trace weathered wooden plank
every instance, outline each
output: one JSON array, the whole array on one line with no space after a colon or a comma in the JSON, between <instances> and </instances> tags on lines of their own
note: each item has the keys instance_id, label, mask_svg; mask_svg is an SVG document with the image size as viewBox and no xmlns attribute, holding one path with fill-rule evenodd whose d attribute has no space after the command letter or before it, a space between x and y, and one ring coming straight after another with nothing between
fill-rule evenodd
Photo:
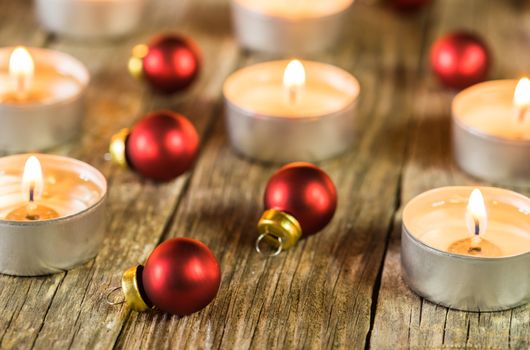
<instances>
[{"instance_id":1,"label":"weathered wooden plank","mask_svg":"<svg viewBox=\"0 0 530 350\"><path fill-rule=\"evenodd\" d=\"M404 283L401 278L399 250L401 227L399 214L385 260L371 344L376 348L393 348L396 343L401 347L422 348L458 348L462 347L493 348L528 348L530 341L529 305L509 311L492 313L469 313L452 310L435 305L415 295ZM479 182L458 170L451 157L450 144L450 103L454 94L440 87L429 74L425 76L417 87L413 127L411 133L408 159L404 171L401 201L404 205L414 196L431 188L448 185L475 184ZM495 58L494 77L511 77L528 68L528 46L522 41L521 28L516 20L518 12L516 3L492 1L470 1L466 2L440 1L435 4L432 13L433 26L426 47L438 36L449 30L462 27L476 30L484 36L490 45ZM529 193L526 188L517 189Z\"/></svg>"},{"instance_id":2,"label":"weathered wooden plank","mask_svg":"<svg viewBox=\"0 0 530 350\"><path fill-rule=\"evenodd\" d=\"M76 270L69 272L50 308L45 324L38 337L36 345L41 348L71 346L75 348L96 347L108 347L112 346L128 313L125 307L112 308L105 304L102 298L112 284L118 286L121 272L128 267L143 261L159 240L188 178L184 177L175 183L162 186L142 183L135 178L113 177L113 190L119 191L113 203L120 203L120 207L111 207L112 221L109 231L112 236L88 271ZM154 99L150 102L146 101L147 108L172 107L190 116L204 137L210 119L214 118L212 99L218 95L223 76L228 72L235 58L232 54L234 47L223 42L196 34L192 29L187 29L202 47L207 58L216 55L227 62L207 62L201 80L185 99L177 97L173 99ZM164 9L167 18L177 13L189 15L193 2L166 2L156 4L158 8ZM110 136L109 132L116 130L112 122L102 126L101 130L95 130L98 135L103 135L101 153ZM76 286L76 279L84 279L88 275L92 277L76 294L85 293L82 300L73 300L71 295ZM124 61L113 71L104 73L109 77L117 76L118 69L124 69L125 65ZM138 188L143 195L130 197L131 185ZM89 148L86 144L82 149L91 151L96 148L92 141ZM67 310L71 310L71 316L64 317ZM97 116L93 118L101 123L101 116ZM161 16L155 18L159 27ZM171 20L169 28L174 28L175 24ZM152 99L151 95L146 95L145 99ZM125 204L126 211L119 210ZM114 97L112 89L109 94Z\"/></svg>"},{"instance_id":3,"label":"weathered wooden plank","mask_svg":"<svg viewBox=\"0 0 530 350\"><path fill-rule=\"evenodd\" d=\"M255 224L262 210L262 192L268 178L277 167L253 163L234 155L223 132L223 122L219 121L194 172L190 186L177 210L174 222L166 237L188 236L200 239L208 244L220 259L223 269L223 281L219 295L213 303L202 312L182 318L170 317L154 314L131 314L119 340L118 348L317 348L321 347L362 348L369 330L372 289L381 261L389 225L395 209L395 200L404 152L408 109L407 101L412 98L407 87L415 78L415 72L410 67L416 67L421 33L421 17L404 24L379 8L358 6L352 14L351 27L341 49L332 54L316 57L339 65L357 74L363 87L363 98L359 108L359 124L356 144L351 152L337 159L321 163L336 182L340 196L338 212L333 222L324 232L301 242L296 248L276 258L264 259L254 252ZM264 56L252 56L250 60L261 60Z\"/></svg>"},{"instance_id":4,"label":"weathered wooden plank","mask_svg":"<svg viewBox=\"0 0 530 350\"><path fill-rule=\"evenodd\" d=\"M275 167L250 162L233 155L224 136L220 90L223 80L239 58L231 35L227 1L151 1L148 18L136 36L110 43L83 44L75 41L51 40L37 28L29 0L0 0L0 44L48 45L77 55L93 73L85 131L81 138L53 152L80 157L101 169L110 180L108 237L97 259L66 273L40 278L0 277L0 348L191 348L364 347L366 338L373 348L414 347L456 347L525 348L529 346L530 306L501 313L472 314L448 310L418 298L401 281L399 263L400 206L418 193L435 186L477 182L456 169L449 155L449 104L453 94L439 88L428 73L425 57L430 41L448 29L462 26L477 29L488 38L497 59L494 76L511 76L528 69L529 53L516 19L526 5L521 2L444 0L420 15L402 17L377 5L356 5L341 48L329 53L307 57L337 64L357 74L363 87L356 144L351 152L339 158L320 164L331 174L338 186L340 202L336 218L323 233L301 242L298 247L276 259L262 259L253 250L255 223L262 209L261 198L264 185ZM218 255L223 267L223 282L218 298L204 311L181 319L158 313L137 314L124 307L110 307L102 300L109 289L119 283L120 273L128 266L142 262L161 239L183 235L203 240ZM203 151L195 171L170 184L154 185L108 164L103 158L110 135L119 128L128 126L144 112L160 107L176 109L190 116L203 137ZM125 64L131 46L163 28L175 29L192 35L204 48L205 70L200 82L188 93L170 98L155 97L127 76ZM274 55L250 55L248 62L266 60ZM391 233L386 258L384 244ZM379 287L380 266L385 262Z\"/></svg>"},{"instance_id":5,"label":"weathered wooden plank","mask_svg":"<svg viewBox=\"0 0 530 350\"><path fill-rule=\"evenodd\" d=\"M9 348L18 343L25 343L31 345L31 340L27 335L38 331L41 325L40 320L27 318L23 323L18 322L19 316L33 313L45 313L47 306L45 301L51 299L57 287L61 282L62 276L56 276L45 279L41 278L23 279L0 275L0 322L0 348ZM30 9L31 4L29 0L19 1L0 1L0 46L26 45L31 46L41 46L46 40L46 34L36 29L36 21ZM18 327L21 331L11 335L7 331L12 327ZM30 290L34 298L27 300Z\"/></svg>"},{"instance_id":6,"label":"weathered wooden plank","mask_svg":"<svg viewBox=\"0 0 530 350\"><path fill-rule=\"evenodd\" d=\"M18 45L35 46L41 46L47 38L47 34L37 28L37 21L31 10L31 0L20 0L16 1L0 0L0 46L14 46Z\"/></svg>"},{"instance_id":7,"label":"weathered wooden plank","mask_svg":"<svg viewBox=\"0 0 530 350\"><path fill-rule=\"evenodd\" d=\"M229 45L193 33L208 56L218 55L227 61L223 64L207 64L200 82L187 94L170 98L157 98L143 92L142 85L127 76L126 63L132 45L158 31L153 28L166 28L175 29L179 23L173 20L188 13L187 8L194 6L193 2L156 1L151 3L153 17L138 37L119 42L82 45L73 41L53 41L51 46L71 53L80 58L90 69L93 79L89 90L87 118L84 133L80 139L54 152L73 155L99 167L109 179L109 213L110 221L107 227L108 237L97 259L67 273L36 279L25 279L4 277L9 288L2 288L2 293L14 290L6 300L6 308L2 318L6 325L2 346L8 348L32 347L41 348L93 347L104 348L111 347L120 331L122 322L128 315L126 308L111 308L102 299L110 287L119 285L120 273L127 267L144 260L159 240L185 186L187 175L171 184L157 185L142 181L132 174L118 170L103 159L110 135L121 127L128 126L144 111L162 107L166 108L173 107L189 115L203 136L207 130L212 114L212 96L217 96L220 84L235 58L230 53L235 50ZM31 10L27 5L24 10L32 16Z\"/></svg>"}]
</instances>

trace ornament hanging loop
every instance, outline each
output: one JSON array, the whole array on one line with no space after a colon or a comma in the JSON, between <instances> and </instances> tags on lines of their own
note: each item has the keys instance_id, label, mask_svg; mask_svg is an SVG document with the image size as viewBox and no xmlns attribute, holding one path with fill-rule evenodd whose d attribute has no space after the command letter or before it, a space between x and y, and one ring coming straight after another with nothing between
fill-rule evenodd
<instances>
[{"instance_id":1,"label":"ornament hanging loop","mask_svg":"<svg viewBox=\"0 0 530 350\"><path fill-rule=\"evenodd\" d=\"M123 304L125 301L125 297L124 299L123 293L120 293L120 296L116 296L116 292L119 291L121 292L122 288L121 285L120 287L116 287L111 290L107 293L106 298L105 298L108 305L114 306Z\"/></svg>"},{"instance_id":2,"label":"ornament hanging loop","mask_svg":"<svg viewBox=\"0 0 530 350\"><path fill-rule=\"evenodd\" d=\"M260 234L255 243L255 248L258 253L263 256L268 257L273 257L278 255L282 252L283 244L283 240L282 238L278 236L272 235L267 232L265 233ZM273 251L269 253L264 252L261 247L262 246L261 242L265 239L267 239L272 240L276 242L277 246L276 250Z\"/></svg>"}]
</instances>

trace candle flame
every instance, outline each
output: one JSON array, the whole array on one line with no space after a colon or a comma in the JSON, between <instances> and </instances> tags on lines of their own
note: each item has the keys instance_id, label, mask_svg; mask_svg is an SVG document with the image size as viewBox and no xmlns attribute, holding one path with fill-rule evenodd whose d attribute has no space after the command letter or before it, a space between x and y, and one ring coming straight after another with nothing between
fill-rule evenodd
<instances>
[{"instance_id":1,"label":"candle flame","mask_svg":"<svg viewBox=\"0 0 530 350\"><path fill-rule=\"evenodd\" d=\"M9 60L9 73L12 78L16 83L16 91L19 93L23 93L28 90L28 86L34 74L34 63L31 55L26 48L22 47L16 47L11 54Z\"/></svg>"},{"instance_id":2,"label":"candle flame","mask_svg":"<svg viewBox=\"0 0 530 350\"><path fill-rule=\"evenodd\" d=\"M306 78L305 73L305 69L301 61L297 60L291 60L284 70L283 81L283 85L287 90L290 102L295 103L299 94L299 90L304 87Z\"/></svg>"},{"instance_id":3,"label":"candle flame","mask_svg":"<svg viewBox=\"0 0 530 350\"><path fill-rule=\"evenodd\" d=\"M22 181L22 193L25 199L26 199L30 202L33 202L39 199L42 195L44 185L42 168L40 163L36 156L30 156L26 161Z\"/></svg>"},{"instance_id":4,"label":"candle flame","mask_svg":"<svg viewBox=\"0 0 530 350\"><path fill-rule=\"evenodd\" d=\"M530 107L530 80L525 77L519 80L516 86L513 98L513 103L516 110L516 122L520 123L524 122L527 116L527 113Z\"/></svg>"},{"instance_id":5,"label":"candle flame","mask_svg":"<svg viewBox=\"0 0 530 350\"><path fill-rule=\"evenodd\" d=\"M474 237L478 238L484 235L487 227L487 212L484 197L479 189L475 188L470 195L467 207L466 216L466 222L468 229L469 233Z\"/></svg>"},{"instance_id":6,"label":"candle flame","mask_svg":"<svg viewBox=\"0 0 530 350\"><path fill-rule=\"evenodd\" d=\"M528 78L524 77L525 78L520 79L515 89L513 100L514 105L519 108L522 108L530 106L530 81Z\"/></svg>"},{"instance_id":7,"label":"candle flame","mask_svg":"<svg viewBox=\"0 0 530 350\"><path fill-rule=\"evenodd\" d=\"M303 64L298 60L291 60L285 69L283 78L283 82L284 86L288 87L293 86L303 86L305 83L305 70Z\"/></svg>"}]
</instances>

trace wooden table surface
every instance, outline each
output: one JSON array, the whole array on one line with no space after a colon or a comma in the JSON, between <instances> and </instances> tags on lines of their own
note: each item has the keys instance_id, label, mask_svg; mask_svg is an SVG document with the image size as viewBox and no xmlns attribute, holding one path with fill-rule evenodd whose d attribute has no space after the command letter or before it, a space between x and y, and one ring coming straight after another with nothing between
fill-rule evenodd
<instances>
[{"instance_id":1,"label":"wooden table surface","mask_svg":"<svg viewBox=\"0 0 530 350\"><path fill-rule=\"evenodd\" d=\"M526 349L530 347L530 305L498 313L465 313L437 306L413 294L402 281L399 261L400 211L410 198L432 187L480 183L457 170L450 153L450 102L455 93L441 87L429 72L428 51L433 40L450 29L463 28L475 30L488 41L495 59L491 78L516 77L530 69L530 6L524 1L474 0L435 0L432 6L415 15L401 15L375 1L357 1L352 9L341 45L331 52L306 57L342 66L359 78L362 88L354 146L346 155L320 164L331 176L338 187L339 205L335 218L324 231L300 242L296 248L275 258L264 259L254 251L255 226L262 210L262 195L265 184L278 165L265 165L245 160L233 154L226 137L221 89L225 77L238 67L275 57L240 51L233 37L227 0L151 0L141 28L136 36L105 43L86 43L49 36L38 27L30 0L0 0L0 46L21 44L48 47L73 54L86 64L92 74L84 132L80 139L52 151L91 162L107 176L110 185L106 239L96 259L64 273L35 278L0 277L0 349L169 348L244 348L346 348L350 349L459 348ZM169 237L194 237L209 245L222 264L223 278L218 297L203 311L181 318L155 312L139 314L123 306L111 307L103 300L109 289L119 285L122 271L145 260L155 246ZM144 181L104 159L110 136L121 127L128 127L145 112L167 107L187 115L199 130L203 142L200 157L194 169L174 182L159 185ZM167 28L192 36L201 45L204 56L204 68L200 80L186 93L167 98L155 96L127 74L126 63L132 46ZM515 190L530 195L530 183Z\"/></svg>"}]
</instances>

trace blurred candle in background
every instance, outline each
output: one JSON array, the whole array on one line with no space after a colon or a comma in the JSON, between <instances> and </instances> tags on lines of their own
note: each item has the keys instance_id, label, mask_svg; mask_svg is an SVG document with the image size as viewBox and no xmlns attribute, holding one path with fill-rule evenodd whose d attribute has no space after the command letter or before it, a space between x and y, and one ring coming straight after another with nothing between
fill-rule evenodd
<instances>
[{"instance_id":1,"label":"blurred candle in background","mask_svg":"<svg viewBox=\"0 0 530 350\"><path fill-rule=\"evenodd\" d=\"M355 139L354 124L355 116L354 109L360 90L359 82L349 73L335 66L316 62L295 60L289 61L282 60L261 63L240 69L227 78L223 89L227 110L226 116L229 136L232 144L237 152L257 160L278 162L301 161L316 161L332 157L346 151Z\"/></svg>"},{"instance_id":2,"label":"blurred candle in background","mask_svg":"<svg viewBox=\"0 0 530 350\"><path fill-rule=\"evenodd\" d=\"M296 0L292 1L278 0L232 0L232 14L237 37L241 46L254 50L268 52L301 54L301 53L321 51L331 47L336 44L340 37L347 13L354 0Z\"/></svg>"},{"instance_id":3,"label":"blurred candle in background","mask_svg":"<svg viewBox=\"0 0 530 350\"><path fill-rule=\"evenodd\" d=\"M453 148L457 164L464 170L474 176L494 182L518 182L527 183L530 179L530 163L527 158L530 153L530 81L526 78L519 80L499 80L480 83L463 90L454 99L452 104L453 124Z\"/></svg>"},{"instance_id":4,"label":"blurred candle in background","mask_svg":"<svg viewBox=\"0 0 530 350\"><path fill-rule=\"evenodd\" d=\"M67 37L78 39L101 39L119 37L133 32L138 26L142 17L146 0L36 0L36 14L42 26L49 31Z\"/></svg>"},{"instance_id":5,"label":"blurred candle in background","mask_svg":"<svg viewBox=\"0 0 530 350\"><path fill-rule=\"evenodd\" d=\"M84 112L83 104L86 87L89 81L89 73L82 63L68 55L57 51L44 49L20 47L0 48L0 150L11 152L36 150L45 149L70 139L79 133Z\"/></svg>"}]
</instances>

